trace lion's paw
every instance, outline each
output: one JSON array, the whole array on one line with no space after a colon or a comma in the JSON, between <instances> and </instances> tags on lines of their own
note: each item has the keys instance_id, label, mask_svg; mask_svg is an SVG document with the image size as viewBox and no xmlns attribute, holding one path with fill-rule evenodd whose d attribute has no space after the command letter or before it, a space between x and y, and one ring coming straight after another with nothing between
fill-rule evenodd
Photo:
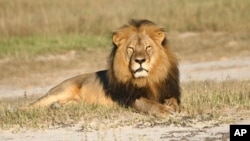
<instances>
[{"instance_id":1,"label":"lion's paw","mask_svg":"<svg viewBox=\"0 0 250 141\"><path fill-rule=\"evenodd\" d=\"M162 117L165 118L174 113L175 113L175 109L173 107L166 105L161 104L155 101L150 100L145 98L139 98L141 99L137 99L134 104L134 107L138 110L142 112L147 113L154 116L158 117Z\"/></svg>"}]
</instances>

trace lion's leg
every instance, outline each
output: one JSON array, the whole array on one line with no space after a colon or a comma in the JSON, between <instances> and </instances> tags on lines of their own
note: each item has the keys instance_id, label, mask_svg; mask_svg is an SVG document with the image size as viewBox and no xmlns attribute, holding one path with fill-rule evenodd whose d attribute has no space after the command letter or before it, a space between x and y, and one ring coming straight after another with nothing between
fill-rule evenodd
<instances>
[{"instance_id":1,"label":"lion's leg","mask_svg":"<svg viewBox=\"0 0 250 141\"><path fill-rule=\"evenodd\" d=\"M51 89L48 93L48 94L42 97L33 103L30 104L29 107L39 107L50 106L50 105L55 103L62 104L66 103L72 100L76 100L80 97L78 96L79 92L79 88L76 86L73 85L63 89L59 86L56 87Z\"/></svg>"},{"instance_id":2,"label":"lion's leg","mask_svg":"<svg viewBox=\"0 0 250 141\"><path fill-rule=\"evenodd\" d=\"M150 100L145 98L139 98L138 100L137 98L134 104L134 108L142 112L143 112L159 117L167 117L174 112L174 109L171 107L170 106L161 104L155 101Z\"/></svg>"}]
</instances>

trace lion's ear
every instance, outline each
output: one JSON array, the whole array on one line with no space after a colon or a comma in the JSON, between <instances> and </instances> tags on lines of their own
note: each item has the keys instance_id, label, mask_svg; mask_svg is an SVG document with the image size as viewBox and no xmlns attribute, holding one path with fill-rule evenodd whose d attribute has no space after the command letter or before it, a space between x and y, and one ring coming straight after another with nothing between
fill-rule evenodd
<instances>
[{"instance_id":1,"label":"lion's ear","mask_svg":"<svg viewBox=\"0 0 250 141\"><path fill-rule=\"evenodd\" d=\"M156 40L159 41L160 45L165 39L165 35L166 36L164 31L156 31L155 36Z\"/></svg>"},{"instance_id":2,"label":"lion's ear","mask_svg":"<svg viewBox=\"0 0 250 141\"><path fill-rule=\"evenodd\" d=\"M113 36L113 42L116 46L120 46L121 45L121 41L122 39L121 35L117 34L119 33L114 33Z\"/></svg>"}]
</instances>

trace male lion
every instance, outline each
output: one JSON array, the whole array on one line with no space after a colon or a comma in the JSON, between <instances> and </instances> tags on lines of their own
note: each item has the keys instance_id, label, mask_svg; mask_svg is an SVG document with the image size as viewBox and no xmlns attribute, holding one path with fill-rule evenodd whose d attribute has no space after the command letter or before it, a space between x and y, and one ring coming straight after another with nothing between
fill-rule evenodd
<instances>
[{"instance_id":1,"label":"male lion","mask_svg":"<svg viewBox=\"0 0 250 141\"><path fill-rule=\"evenodd\" d=\"M138 110L143 112L157 116L167 116L171 113L179 109L180 100L179 73L177 60L168 47L164 29L158 26L154 23L148 20L131 20L128 25L125 25L118 29L113 34L113 48L108 61L108 69L88 74L83 74L66 80L54 87L44 96L28 106L33 107L47 106L55 103L62 104L71 101L79 101L91 104L95 104L112 105L116 103L122 106L128 107L133 107Z\"/></svg>"}]
</instances>

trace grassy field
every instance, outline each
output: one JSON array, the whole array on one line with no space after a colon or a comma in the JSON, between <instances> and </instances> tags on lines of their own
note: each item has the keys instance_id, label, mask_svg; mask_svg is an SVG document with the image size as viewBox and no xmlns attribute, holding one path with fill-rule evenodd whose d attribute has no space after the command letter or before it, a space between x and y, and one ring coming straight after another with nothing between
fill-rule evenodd
<instances>
[{"instance_id":1,"label":"grassy field","mask_svg":"<svg viewBox=\"0 0 250 141\"><path fill-rule=\"evenodd\" d=\"M92 120L97 118L100 121L106 121L107 123L106 127L115 127L127 125L131 125L135 126L140 123L147 123L156 124L156 122L163 124L174 124L180 125L184 124L188 126L189 120L194 120L207 121L215 120L221 123L225 123L230 122L240 117L245 118L250 116L250 107L249 103L250 99L250 81L229 81L221 82L206 81L202 82L192 82L184 83L182 87L183 91L182 102L182 111L180 117L176 117L168 119L159 119L146 115L137 113L131 109L127 109L120 107L105 107L96 105L76 104L66 105L57 109L45 108L27 110L23 111L14 108L30 102L36 97L8 99L4 99L0 101L0 128L7 129L15 127L22 128L42 128L68 126L78 123L80 121L84 121L83 126L89 130L96 128L101 128L101 124L94 127L90 125ZM131 118L123 118L128 116Z\"/></svg>"},{"instance_id":2,"label":"grassy field","mask_svg":"<svg viewBox=\"0 0 250 141\"><path fill-rule=\"evenodd\" d=\"M44 0L40 1L28 0L0 0L0 84L7 84L22 83L25 78L29 78L31 74L38 74L50 72L55 68L62 70L69 67L73 68L83 60L82 53L88 54L89 50L93 51L97 49L107 52L111 47L111 34L113 30L125 23L132 18L144 18L149 19L166 28L168 38L172 48L177 54L181 61L198 61L224 59L229 57L250 56L249 46L250 42L250 18L249 14L250 4L250 0L211 0L207 1L197 0L132 0L128 1L116 0L100 0L96 1L90 0ZM42 109L23 111L16 110L15 108L31 101L38 97L18 98L9 99L0 99L0 128L7 129L14 127L20 127L47 128L51 126L69 126L80 121L84 121L83 126L91 128L99 128L90 126L90 120L96 118L100 121L117 121L113 124L107 126L135 125L138 121L156 124L154 117L136 113L132 110L119 107L109 108L95 105L91 106L85 104L64 106L58 109ZM187 119L210 120L215 120L223 122L234 120L236 116L249 117L250 85L250 81L226 81L222 82L208 81L200 82L187 82L182 85L183 96L182 99L182 114L181 118L174 118L166 121L166 119L160 121L161 124L166 124L177 123L182 125ZM42 61L37 58L51 55L66 54L72 51L76 52L76 58L73 58L74 64L70 61L45 60ZM17 77L23 78L17 82ZM129 120L126 116L132 117Z\"/></svg>"}]
</instances>

